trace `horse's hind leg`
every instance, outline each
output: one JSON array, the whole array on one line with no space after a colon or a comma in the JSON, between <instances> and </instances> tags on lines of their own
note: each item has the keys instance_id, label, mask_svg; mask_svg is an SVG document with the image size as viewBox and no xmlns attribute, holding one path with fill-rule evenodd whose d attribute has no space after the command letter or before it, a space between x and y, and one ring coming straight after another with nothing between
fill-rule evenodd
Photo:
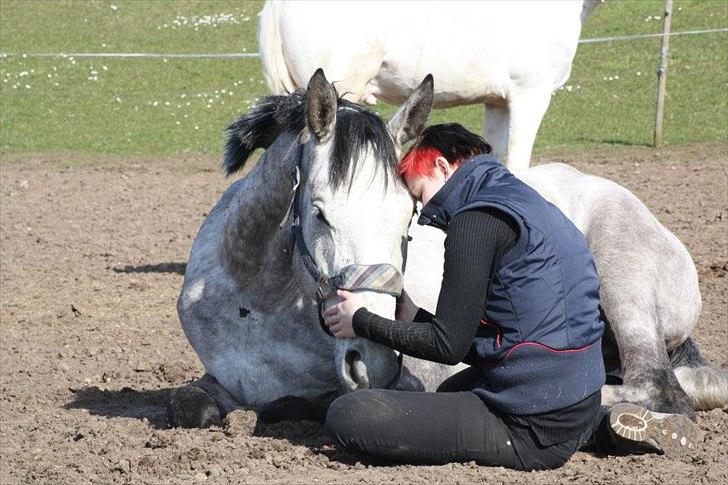
<instances>
[{"instance_id":1,"label":"horse's hind leg","mask_svg":"<svg viewBox=\"0 0 728 485\"><path fill-rule=\"evenodd\" d=\"M376 95L368 90L370 81L375 78L381 68L384 57L384 53L380 46L366 46L361 52L357 52L353 57L349 55L333 56L325 68L326 75L332 82L339 96L353 102L364 102L373 106L377 100Z\"/></svg>"},{"instance_id":2,"label":"horse's hind leg","mask_svg":"<svg viewBox=\"0 0 728 485\"><path fill-rule=\"evenodd\" d=\"M174 390L171 395L167 410L170 423L173 427L194 428L205 428L213 425L220 426L225 415L231 411L242 407L238 401L226 391L211 374L205 374L202 378Z\"/></svg>"},{"instance_id":3,"label":"horse's hind leg","mask_svg":"<svg viewBox=\"0 0 728 485\"><path fill-rule=\"evenodd\" d=\"M602 390L602 404L612 405L622 402L631 402L641 404L651 410L663 413L671 413L684 414L691 417L695 416L693 400L682 389L674 373L666 350L660 325L649 310L642 308L633 301L631 306L617 305L607 297L603 296L602 303L618 346L623 373L623 385L606 385Z\"/></svg>"}]
</instances>

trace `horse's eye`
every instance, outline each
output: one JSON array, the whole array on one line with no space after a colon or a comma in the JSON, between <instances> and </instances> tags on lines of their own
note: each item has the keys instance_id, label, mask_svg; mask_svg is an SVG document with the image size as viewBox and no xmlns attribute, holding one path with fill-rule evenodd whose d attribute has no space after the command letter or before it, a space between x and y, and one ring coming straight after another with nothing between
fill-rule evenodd
<instances>
[{"instance_id":1,"label":"horse's eye","mask_svg":"<svg viewBox=\"0 0 728 485\"><path fill-rule=\"evenodd\" d=\"M331 226L331 225L324 215L322 210L318 207L314 207L314 214L317 219L321 222L329 226Z\"/></svg>"}]
</instances>

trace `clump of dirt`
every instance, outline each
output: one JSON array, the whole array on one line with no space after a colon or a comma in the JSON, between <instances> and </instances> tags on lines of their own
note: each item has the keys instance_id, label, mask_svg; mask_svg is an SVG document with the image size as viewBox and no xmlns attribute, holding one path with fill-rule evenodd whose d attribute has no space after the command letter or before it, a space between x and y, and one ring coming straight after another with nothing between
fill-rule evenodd
<instances>
[{"instance_id":1,"label":"clump of dirt","mask_svg":"<svg viewBox=\"0 0 728 485\"><path fill-rule=\"evenodd\" d=\"M699 413L697 422L704 435L690 455L675 460L653 455L602 457L580 452L559 470L524 473L466 463L437 466L413 466L384 463L340 451L322 425L310 422L263 424L253 411L234 411L221 426L204 429L170 429L165 409L171 390L202 376L203 370L183 334L176 315L175 304L191 243L204 217L229 182L215 171L191 173L168 164L135 163L69 168L60 159L46 164L36 158L3 165L0 210L0 295L0 415L2 419L0 483L36 482L53 483L115 483L364 482L451 483L455 482L528 483L728 483L728 409ZM709 361L727 367L728 345L726 341L728 210L725 150L688 149L620 150L599 156L594 164L586 154L576 162L577 169L616 180L635 192L667 227L685 243L700 270L703 312L694 336Z\"/></svg>"},{"instance_id":2,"label":"clump of dirt","mask_svg":"<svg viewBox=\"0 0 728 485\"><path fill-rule=\"evenodd\" d=\"M720 263L720 262L701 267L698 271L699 279L702 280L718 277L725 277L728 272L728 261L727 261Z\"/></svg>"},{"instance_id":3,"label":"clump of dirt","mask_svg":"<svg viewBox=\"0 0 728 485\"><path fill-rule=\"evenodd\" d=\"M256 428L258 421L257 413L251 410L234 410L227 414L223 423L224 431L226 435L235 438L239 438L252 436Z\"/></svg>"}]
</instances>

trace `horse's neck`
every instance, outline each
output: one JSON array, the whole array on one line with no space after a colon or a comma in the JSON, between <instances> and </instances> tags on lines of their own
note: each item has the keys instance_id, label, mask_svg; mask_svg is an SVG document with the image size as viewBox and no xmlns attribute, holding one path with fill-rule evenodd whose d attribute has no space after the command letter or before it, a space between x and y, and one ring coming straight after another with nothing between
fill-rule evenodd
<instances>
[{"instance_id":1,"label":"horse's neck","mask_svg":"<svg viewBox=\"0 0 728 485\"><path fill-rule=\"evenodd\" d=\"M227 219L223 227L220 247L221 259L227 270L245 290L254 285L262 294L268 289L283 291L291 284L291 230L288 224L281 227L292 199L294 180L293 173L298 153L296 141L288 140L286 144L277 142L267 151L247 177L228 207Z\"/></svg>"}]
</instances>

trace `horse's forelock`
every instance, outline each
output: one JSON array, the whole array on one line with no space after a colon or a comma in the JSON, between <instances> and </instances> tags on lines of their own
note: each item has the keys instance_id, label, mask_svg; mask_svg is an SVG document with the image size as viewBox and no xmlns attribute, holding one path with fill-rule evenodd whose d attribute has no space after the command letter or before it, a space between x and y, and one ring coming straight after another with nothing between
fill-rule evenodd
<instances>
[{"instance_id":1,"label":"horse's forelock","mask_svg":"<svg viewBox=\"0 0 728 485\"><path fill-rule=\"evenodd\" d=\"M394 172L397 162L397 157L394 144L384 123L379 116L360 105L355 104L340 98L338 104L337 119L330 157L329 180L334 189L341 187L346 180L346 175L350 175L349 186L355 174L357 162L367 151L371 151L377 169L382 168L385 172L385 183Z\"/></svg>"}]
</instances>

